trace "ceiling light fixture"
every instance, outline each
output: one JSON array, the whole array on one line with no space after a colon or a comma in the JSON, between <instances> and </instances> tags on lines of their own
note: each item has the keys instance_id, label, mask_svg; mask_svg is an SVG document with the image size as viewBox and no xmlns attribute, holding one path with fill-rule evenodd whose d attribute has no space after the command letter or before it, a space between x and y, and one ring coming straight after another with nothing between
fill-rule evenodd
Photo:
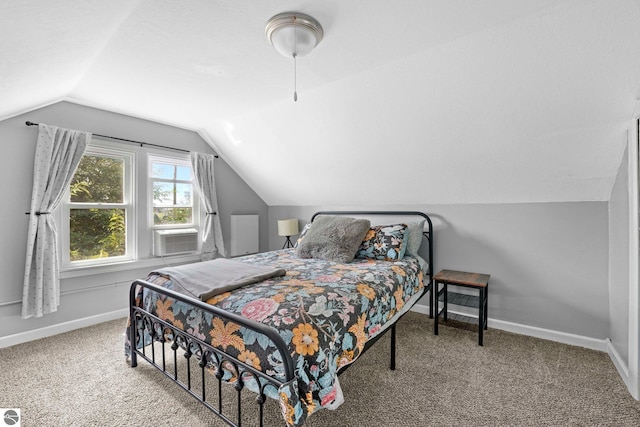
<instances>
[{"instance_id":1,"label":"ceiling light fixture","mask_svg":"<svg viewBox=\"0 0 640 427\"><path fill-rule=\"evenodd\" d=\"M268 20L265 31L268 40L276 49L280 53L286 57L293 58L294 66L294 101L297 101L297 78L296 61L297 57L306 55L323 39L323 30L319 22L309 15L295 12L286 12L274 16Z\"/></svg>"}]
</instances>

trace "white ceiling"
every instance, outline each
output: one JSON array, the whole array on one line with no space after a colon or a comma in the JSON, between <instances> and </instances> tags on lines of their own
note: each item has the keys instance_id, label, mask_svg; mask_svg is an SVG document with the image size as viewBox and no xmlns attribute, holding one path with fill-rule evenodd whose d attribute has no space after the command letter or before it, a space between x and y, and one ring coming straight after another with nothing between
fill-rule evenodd
<instances>
[{"instance_id":1,"label":"white ceiling","mask_svg":"<svg viewBox=\"0 0 640 427\"><path fill-rule=\"evenodd\" d=\"M640 0L266 0L106 0L0 0L0 118L9 117L60 100L68 100L198 131L269 205L335 205L528 202L608 200L625 146L626 131L640 88ZM326 36L316 49L298 61L298 103L293 102L293 63L270 47L263 32L267 20L277 13L294 10L310 14L322 24Z\"/></svg>"}]
</instances>

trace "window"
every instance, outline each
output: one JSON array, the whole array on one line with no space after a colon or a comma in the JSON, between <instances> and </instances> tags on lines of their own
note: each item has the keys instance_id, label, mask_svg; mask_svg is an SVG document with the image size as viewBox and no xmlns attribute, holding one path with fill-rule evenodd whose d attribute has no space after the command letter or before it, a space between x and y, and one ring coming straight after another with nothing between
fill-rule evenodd
<instances>
[{"instance_id":1,"label":"window","mask_svg":"<svg viewBox=\"0 0 640 427\"><path fill-rule=\"evenodd\" d=\"M108 148L102 144L92 141L86 151L70 184L62 205L62 222L64 232L62 238L63 268L111 263L135 259L134 237L135 214L133 200L133 173L134 153Z\"/></svg>"},{"instance_id":2,"label":"window","mask_svg":"<svg viewBox=\"0 0 640 427\"><path fill-rule=\"evenodd\" d=\"M149 155L149 173L151 193L151 223L154 228L178 228L193 227L195 223L194 194L194 187L191 163L188 159L183 159L154 156Z\"/></svg>"},{"instance_id":3,"label":"window","mask_svg":"<svg viewBox=\"0 0 640 427\"><path fill-rule=\"evenodd\" d=\"M188 154L159 154L157 150L144 147L134 147L121 143L93 139L88 146L58 210L59 242L63 271L148 259L159 255L154 252L156 230L171 229L171 251L160 256L183 255L197 250L199 240L197 236L200 217L197 189L194 184L191 164ZM176 243L187 237L175 237L182 233L189 236L189 242L196 242L187 249L178 251Z\"/></svg>"}]
</instances>

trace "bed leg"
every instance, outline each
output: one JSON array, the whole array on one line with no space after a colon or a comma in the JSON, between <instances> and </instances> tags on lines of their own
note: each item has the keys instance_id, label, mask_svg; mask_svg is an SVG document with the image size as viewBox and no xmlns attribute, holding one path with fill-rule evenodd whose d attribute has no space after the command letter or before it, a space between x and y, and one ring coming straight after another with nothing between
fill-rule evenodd
<instances>
[{"instance_id":1,"label":"bed leg","mask_svg":"<svg viewBox=\"0 0 640 427\"><path fill-rule=\"evenodd\" d=\"M129 292L129 320L130 324L129 337L129 348L131 364L130 365L132 368L137 367L137 356L136 352L137 348L137 321L138 319L135 314L135 310L136 292L138 288L135 283L131 285Z\"/></svg>"},{"instance_id":2,"label":"bed leg","mask_svg":"<svg viewBox=\"0 0 640 427\"><path fill-rule=\"evenodd\" d=\"M391 328L391 354L390 369L395 371L396 367L396 324L394 323Z\"/></svg>"},{"instance_id":3,"label":"bed leg","mask_svg":"<svg viewBox=\"0 0 640 427\"><path fill-rule=\"evenodd\" d=\"M131 322L130 331L129 336L130 340L129 344L130 348L129 347L130 355L130 362L131 360L130 366L133 368L137 367L136 336L135 317L131 317L135 320Z\"/></svg>"},{"instance_id":4,"label":"bed leg","mask_svg":"<svg viewBox=\"0 0 640 427\"><path fill-rule=\"evenodd\" d=\"M435 283L432 278L429 288L430 295L429 302L429 318L432 319L434 318L434 303Z\"/></svg>"}]
</instances>

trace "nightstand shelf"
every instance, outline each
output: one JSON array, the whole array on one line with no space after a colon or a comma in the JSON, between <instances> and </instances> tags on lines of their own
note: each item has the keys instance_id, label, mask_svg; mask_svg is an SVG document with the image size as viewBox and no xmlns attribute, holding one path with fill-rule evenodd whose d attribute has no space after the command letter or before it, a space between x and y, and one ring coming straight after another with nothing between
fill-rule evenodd
<instances>
[{"instance_id":1,"label":"nightstand shelf","mask_svg":"<svg viewBox=\"0 0 640 427\"><path fill-rule=\"evenodd\" d=\"M449 304L470 307L475 308L479 308L479 295L472 295L448 291L447 299ZM438 298L439 302L444 302L444 297L443 293L444 289L441 289Z\"/></svg>"}]
</instances>

